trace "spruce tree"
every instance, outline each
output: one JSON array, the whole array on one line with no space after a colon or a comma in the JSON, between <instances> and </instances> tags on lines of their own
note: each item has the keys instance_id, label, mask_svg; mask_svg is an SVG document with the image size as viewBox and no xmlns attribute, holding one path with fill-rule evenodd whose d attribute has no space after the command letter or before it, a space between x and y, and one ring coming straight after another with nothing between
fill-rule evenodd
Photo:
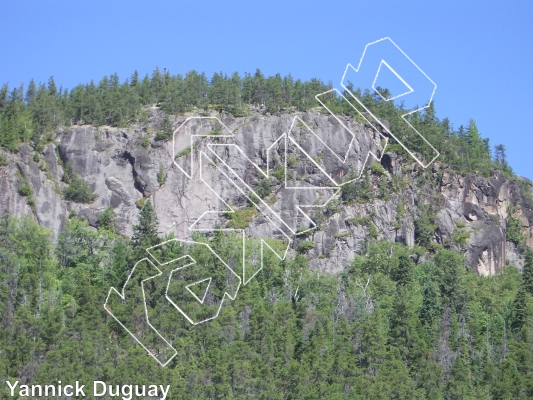
<instances>
[{"instance_id":1,"label":"spruce tree","mask_svg":"<svg viewBox=\"0 0 533 400\"><path fill-rule=\"evenodd\" d=\"M527 293L523 284L519 289L516 295L515 299L513 303L513 320L512 324L514 329L518 332L526 322L528 317L527 302Z\"/></svg>"},{"instance_id":2,"label":"spruce tree","mask_svg":"<svg viewBox=\"0 0 533 400\"><path fill-rule=\"evenodd\" d=\"M139 216L139 224L134 226L133 230L132 241L133 248L140 251L141 253L146 249L159 243L158 230L158 220L150 200L146 200Z\"/></svg>"},{"instance_id":3,"label":"spruce tree","mask_svg":"<svg viewBox=\"0 0 533 400\"><path fill-rule=\"evenodd\" d=\"M423 299L422 306L420 310L420 319L423 324L427 326L431 326L436 319L440 315L441 306L440 301L437 290L433 282L429 281L424 287L423 292Z\"/></svg>"},{"instance_id":4,"label":"spruce tree","mask_svg":"<svg viewBox=\"0 0 533 400\"><path fill-rule=\"evenodd\" d=\"M394 277L396 281L398 286L405 286L411 282L411 274L414 267L414 263L412 259L407 255L399 255L399 261L398 266L395 272L395 277Z\"/></svg>"},{"instance_id":5,"label":"spruce tree","mask_svg":"<svg viewBox=\"0 0 533 400\"><path fill-rule=\"evenodd\" d=\"M97 225L99 229L105 229L115 233L115 218L114 211L112 206L110 206L104 210L98 217Z\"/></svg>"},{"instance_id":6,"label":"spruce tree","mask_svg":"<svg viewBox=\"0 0 533 400\"><path fill-rule=\"evenodd\" d=\"M137 70L135 70L131 77L130 87L134 87L138 86L139 82L139 75Z\"/></svg>"},{"instance_id":7,"label":"spruce tree","mask_svg":"<svg viewBox=\"0 0 533 400\"><path fill-rule=\"evenodd\" d=\"M172 123L168 115L165 115L157 133L156 134L156 140L167 140L171 138L172 138L173 130Z\"/></svg>"},{"instance_id":8,"label":"spruce tree","mask_svg":"<svg viewBox=\"0 0 533 400\"><path fill-rule=\"evenodd\" d=\"M524 266L523 269L523 286L526 291L532 295L533 295L533 250L528 249L526 253Z\"/></svg>"}]
</instances>

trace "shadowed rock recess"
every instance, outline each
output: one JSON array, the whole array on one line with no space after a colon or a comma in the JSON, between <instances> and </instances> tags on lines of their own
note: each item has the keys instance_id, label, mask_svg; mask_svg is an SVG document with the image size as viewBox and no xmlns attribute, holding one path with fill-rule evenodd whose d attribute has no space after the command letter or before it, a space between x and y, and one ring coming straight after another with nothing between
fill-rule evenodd
<instances>
[{"instance_id":1,"label":"shadowed rock recess","mask_svg":"<svg viewBox=\"0 0 533 400\"><path fill-rule=\"evenodd\" d=\"M349 199L343 191L325 207L309 213L318 226L304 237L296 236L291 251L301 251L300 241L312 241L305 252L311 268L332 274L346 270L356 253L366 253L368 237L415 246L420 242L416 228L417 219L427 217L430 222L429 248L443 246L464 253L467 265L481 275L495 274L503 265L512 264L522 268L523 258L519 242L507 234L510 219L518 223L522 244L533 246L533 210L525 188L531 189L531 184L518 184L522 178L509 179L497 170L492 170L489 178L471 175L458 175L438 160L425 171L413 160L386 150L381 154L383 144L378 134L347 116L344 122L356 135L353 145L352 164L361 167L368 150L383 156L379 164L370 156L363 177L353 184L354 194ZM140 200L150 198L159 217L161 234L185 235L187 227L206 211L224 210L222 203L215 201L213 193L206 187L191 183L173 162L173 140L159 141L141 129L81 126L55 132L55 142L48 144L39 156L38 163L28 147L22 146L17 154L8 155L9 165L0 168L0 212L8 211L16 216L31 214L39 223L51 229L56 239L69 215L76 215L96 227L99 214L111 205L115 213L118 233L129 236L138 220ZM285 150L276 140L290 129L293 117L297 115L333 148L343 129L335 118L315 111L302 113L237 118L224 114L215 114L236 136L229 141L217 143L237 143L251 161L266 171L268 157L282 165ZM316 138L301 137L301 144L315 160L315 164L294 156L292 170L313 186L332 186L316 165L322 165L333 178L346 179L348 170L338 166ZM299 228L308 227L296 210L296 205L305 204L306 196L288 195L282 191L281 175L268 178L265 200L283 215L297 220ZM89 184L97 198L89 203L77 203L65 199L62 191L66 184L62 180L66 164L71 163L73 172ZM251 187L255 187L263 179L245 159L225 154L231 165ZM254 213L246 230L248 235L266 237L274 235L261 213ZM251 208L244 195L231 187L220 187L226 197L235 208ZM198 164L198 150L179 156L181 165ZM205 168L204 179L216 181L216 168ZM27 182L33 191L31 196L21 194L20 186ZM156 128L162 118L155 110L150 121ZM202 128L198 119L189 123L191 129L201 133ZM172 118L174 130L185 121L186 116ZM196 150L218 139L209 138L198 142ZM217 223L223 226L227 222L222 215ZM422 251L418 261L425 258Z\"/></svg>"}]
</instances>

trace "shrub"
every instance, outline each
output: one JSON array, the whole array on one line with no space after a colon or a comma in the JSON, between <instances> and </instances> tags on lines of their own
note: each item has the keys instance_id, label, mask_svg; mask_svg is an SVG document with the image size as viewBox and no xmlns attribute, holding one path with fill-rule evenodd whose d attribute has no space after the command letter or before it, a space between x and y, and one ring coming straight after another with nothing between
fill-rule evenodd
<instances>
[{"instance_id":1,"label":"shrub","mask_svg":"<svg viewBox=\"0 0 533 400\"><path fill-rule=\"evenodd\" d=\"M257 183L257 187L255 188L255 192L263 199L270 195L271 191L271 185L270 180L265 178L261 180Z\"/></svg>"},{"instance_id":2,"label":"shrub","mask_svg":"<svg viewBox=\"0 0 533 400\"><path fill-rule=\"evenodd\" d=\"M351 233L349 232L344 232L342 233L338 233L334 235L334 238L338 238L337 239L341 238L350 237L351 235Z\"/></svg>"},{"instance_id":3,"label":"shrub","mask_svg":"<svg viewBox=\"0 0 533 400\"><path fill-rule=\"evenodd\" d=\"M115 218L114 211L112 206L110 206L104 210L98 217L97 225L99 229L106 229L115 232Z\"/></svg>"},{"instance_id":4,"label":"shrub","mask_svg":"<svg viewBox=\"0 0 533 400\"><path fill-rule=\"evenodd\" d=\"M156 133L155 138L157 140L167 140L171 138L173 133L172 124L169 117L165 116L161 125L158 132Z\"/></svg>"},{"instance_id":5,"label":"shrub","mask_svg":"<svg viewBox=\"0 0 533 400\"><path fill-rule=\"evenodd\" d=\"M141 135L138 139L141 146L145 148L146 149L148 149L150 145L150 141L148 136L146 135Z\"/></svg>"},{"instance_id":6,"label":"shrub","mask_svg":"<svg viewBox=\"0 0 533 400\"><path fill-rule=\"evenodd\" d=\"M356 181L344 184L341 188L341 198L349 204L351 204L355 202L360 203L364 203L372 200L372 193L370 180L368 174L366 174L363 179L356 180ZM350 181L356 177L352 174L348 178Z\"/></svg>"},{"instance_id":7,"label":"shrub","mask_svg":"<svg viewBox=\"0 0 533 400\"><path fill-rule=\"evenodd\" d=\"M80 203L90 203L96 199L97 195L93 193L88 183L74 174L70 179L70 183L63 191L66 200L69 200Z\"/></svg>"},{"instance_id":8,"label":"shrub","mask_svg":"<svg viewBox=\"0 0 533 400\"><path fill-rule=\"evenodd\" d=\"M298 246L298 252L303 253L304 253L314 248L314 243L311 241L306 240L301 242L300 242Z\"/></svg>"},{"instance_id":9,"label":"shrub","mask_svg":"<svg viewBox=\"0 0 533 400\"><path fill-rule=\"evenodd\" d=\"M18 189L18 193L22 196L27 197L29 197L33 195L33 191L28 180L23 178L20 185Z\"/></svg>"},{"instance_id":10,"label":"shrub","mask_svg":"<svg viewBox=\"0 0 533 400\"><path fill-rule=\"evenodd\" d=\"M148 199L145 197L143 197L141 198L135 202L136 205L138 209L142 210L144 206L145 202Z\"/></svg>"},{"instance_id":11,"label":"shrub","mask_svg":"<svg viewBox=\"0 0 533 400\"><path fill-rule=\"evenodd\" d=\"M21 196L26 197L27 203L32 209L34 212L35 210L35 200L33 196L33 190L28 179L24 178L23 178L19 175L18 175L21 180L19 188L18 187L18 192Z\"/></svg>"},{"instance_id":12,"label":"shrub","mask_svg":"<svg viewBox=\"0 0 533 400\"><path fill-rule=\"evenodd\" d=\"M239 229L246 229L249 225L253 217L257 215L257 211L253 208L246 208L248 209L237 210L230 212L226 213L226 216L229 220L227 224L228 228Z\"/></svg>"},{"instance_id":13,"label":"shrub","mask_svg":"<svg viewBox=\"0 0 533 400\"><path fill-rule=\"evenodd\" d=\"M523 235L523 228L522 224L518 218L514 217L512 213L514 210L510 206L509 211L507 222L507 231L506 229L507 240L512 242L519 246L522 246L525 239Z\"/></svg>"},{"instance_id":14,"label":"shrub","mask_svg":"<svg viewBox=\"0 0 533 400\"><path fill-rule=\"evenodd\" d=\"M296 167L298 164L298 158L296 155L292 154L287 158L287 165L292 168Z\"/></svg>"},{"instance_id":15,"label":"shrub","mask_svg":"<svg viewBox=\"0 0 533 400\"><path fill-rule=\"evenodd\" d=\"M165 182L165 173L163 164L160 164L160 168L158 173L157 175L157 179L160 186L163 186Z\"/></svg>"},{"instance_id":16,"label":"shrub","mask_svg":"<svg viewBox=\"0 0 533 400\"><path fill-rule=\"evenodd\" d=\"M285 177L285 169L283 165L279 164L277 164L274 169L272 173L273 176L277 179L281 181L284 181Z\"/></svg>"},{"instance_id":17,"label":"shrub","mask_svg":"<svg viewBox=\"0 0 533 400\"><path fill-rule=\"evenodd\" d=\"M61 179L64 183L70 183L72 175L73 177L74 175L72 164L71 162L67 162L64 167L64 171L63 175Z\"/></svg>"},{"instance_id":18,"label":"shrub","mask_svg":"<svg viewBox=\"0 0 533 400\"><path fill-rule=\"evenodd\" d=\"M369 215L365 215L365 216L349 218L346 220L350 223L357 225L365 225L371 220L371 216Z\"/></svg>"},{"instance_id":19,"label":"shrub","mask_svg":"<svg viewBox=\"0 0 533 400\"><path fill-rule=\"evenodd\" d=\"M372 223L370 223L368 228L369 228L368 234L369 238L373 239L377 239L379 235L379 232L376 226Z\"/></svg>"},{"instance_id":20,"label":"shrub","mask_svg":"<svg viewBox=\"0 0 533 400\"><path fill-rule=\"evenodd\" d=\"M372 163L371 168L372 173L380 176L385 174L386 170L385 169L379 162L376 161Z\"/></svg>"},{"instance_id":21,"label":"shrub","mask_svg":"<svg viewBox=\"0 0 533 400\"><path fill-rule=\"evenodd\" d=\"M189 155L195 148L194 143L193 145L185 148L175 156L175 159L177 159L183 156Z\"/></svg>"},{"instance_id":22,"label":"shrub","mask_svg":"<svg viewBox=\"0 0 533 400\"><path fill-rule=\"evenodd\" d=\"M467 240L470 236L470 232L469 231L461 230L455 230L453 234L453 241L458 244L464 246L466 246L467 242Z\"/></svg>"}]
</instances>

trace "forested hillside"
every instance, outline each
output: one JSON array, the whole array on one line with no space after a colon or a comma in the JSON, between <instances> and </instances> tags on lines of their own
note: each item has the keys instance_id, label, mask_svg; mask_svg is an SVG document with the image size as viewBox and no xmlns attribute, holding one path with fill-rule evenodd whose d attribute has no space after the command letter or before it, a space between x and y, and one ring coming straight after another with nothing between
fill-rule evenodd
<instances>
[{"instance_id":1,"label":"forested hillside","mask_svg":"<svg viewBox=\"0 0 533 400\"><path fill-rule=\"evenodd\" d=\"M439 168L426 170L391 165L395 159L408 159L401 146L392 142L382 163L373 163L360 181L343 186L339 197L322 213L323 227L329 219L340 218L344 209L396 202L393 216L399 232L408 206L415 208L414 243L385 240L371 214L346 218L345 226L360 227L366 236L349 263L333 274L309 267L311 262L327 258L327 254L308 256L315 245L311 237L298 238L285 261L267 254L263 269L248 285L241 287L235 301L227 301L217 319L194 326L178 314L165 314L163 293L153 290L151 301L154 311L160 313L159 328L169 334L178 354L166 367L161 367L103 308L110 287L122 288L136 262L146 256L145 249L172 238L174 234L162 235L153 204L155 190L142 188L139 217L131 237L119 233L116 208L110 206L93 218L83 218L73 207L55 241L52 232L36 222L35 176L50 174L58 195L75 205L95 202L96 194L64 154L81 154L78 148L64 144L57 157L63 165L54 172L48 157L54 154L55 136L81 125L99 127L136 127L139 150L145 153L171 138L175 121L186 113L228 115L238 119L257 114L264 116L310 111L318 106L314 96L332 87L317 80L307 82L279 76L215 74L212 79L192 71L183 76L157 70L142 80L136 73L122 83L116 74L68 91L57 87L52 78L47 85L29 84L27 89L3 87L0 93L0 141L4 166L18 165L18 193L34 213L16 218L6 213L0 220L0 381L17 380L28 384L100 380L113 384L171 384L170 399L520 399L533 398L533 255L523 222L532 206L530 182L515 177L506 160L504 145L497 145L493 152L488 140L481 137L474 121L455 128L448 119L438 120L433 107L411 117L411 123L425 132L427 138L441 153ZM463 187L472 181L481 187L507 183L516 196L500 200L507 217L472 215L468 225L485 218L492 224L505 224L504 239L515 247L523 266L501 265L494 275L480 276L464 261L466 244L479 228L465 229L466 222L455 221L448 238L437 225L437 211L426 203L443 196L440 190L454 175ZM362 94L366 106L388 122L392 130L400 128L400 110L370 93ZM220 255L233 251L232 234L195 235L197 242L208 242ZM142 329L144 308L139 300L132 309L115 309L121 318L131 318ZM358 113L332 95L327 107L358 122ZM248 226L254 210L246 203L242 213L228 219L228 227ZM161 164L151 162L159 172L154 187L161 188L170 181ZM256 182L266 192L274 192L280 180ZM354 232L348 230L331 234L334 241L343 241ZM193 249L196 259L210 259L202 245ZM173 258L184 254L180 246L170 249ZM2 398L9 398L7 385L1 387ZM52 178L60 173L62 183Z\"/></svg>"},{"instance_id":2,"label":"forested hillside","mask_svg":"<svg viewBox=\"0 0 533 400\"><path fill-rule=\"evenodd\" d=\"M273 398L466 399L529 399L533 392L533 350L532 331L533 257L530 252L522 274L510 265L494 276L482 277L464 269L461 255L449 250L441 250L423 262L415 263L410 256L414 251L399 244L373 243L365 256L359 256L346 272L334 277L309 271L305 257L301 253L283 263L274 258L268 260L268 267L253 281L242 289L237 299L224 307L218 319L193 327L183 317L180 321L164 319L161 324L174 331L173 340L179 354L163 369L109 316L102 306L110 285L118 287L124 282L127 268L144 252L145 245L155 241L153 225L136 226L136 243L113 234L112 219L103 222L97 232L87 228L86 224L72 218L55 247L50 242L50 235L28 218L14 220L5 215L0 226L2 268L0 287L0 310L2 317L0 368L2 379L20 379L26 383L49 383L57 380L90 382L96 379L114 383L170 383L172 399L221 398ZM144 311L139 303L134 313L140 315Z\"/></svg>"}]
</instances>

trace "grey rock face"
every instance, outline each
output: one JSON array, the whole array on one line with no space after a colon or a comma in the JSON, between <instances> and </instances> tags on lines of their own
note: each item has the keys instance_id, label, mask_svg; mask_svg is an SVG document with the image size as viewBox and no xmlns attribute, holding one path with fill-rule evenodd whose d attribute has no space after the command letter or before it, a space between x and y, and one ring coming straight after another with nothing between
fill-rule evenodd
<instances>
[{"instance_id":1,"label":"grey rock face","mask_svg":"<svg viewBox=\"0 0 533 400\"><path fill-rule=\"evenodd\" d=\"M208 214L212 223L226 224L226 219L222 213L226 208L222 201L235 208L249 208L244 193L236 188L237 177L225 177L215 165L228 164L242 179L241 187L257 189L259 182L266 181L272 192L264 197L270 208L286 222L285 233L308 228L313 225L296 207L323 203L335 190L324 190L335 182L347 181L360 173L369 152L381 157L384 151L382 139L379 134L349 118L340 121L328 115L311 111L298 114L303 123L293 124L293 115L266 116L258 115L241 119L219 114L221 120L235 135L230 139L219 136L213 124L198 119L187 122L187 129L177 132L176 141L156 142L150 137L150 146L144 147L139 138L143 134L140 130L104 127L78 126L56 133L55 143L47 146L36 163L29 148L23 147L18 154L10 155L10 165L0 168L0 212L7 211L17 216L30 213L41 224L51 229L56 239L70 213L87 220L91 226L96 226L98 215L110 206L115 210L118 234L131 235L133 226L138 220L139 209L136 204L141 198L150 198L159 217L161 234L173 233L178 237L188 237L190 225L206 212L221 212ZM494 170L490 178L455 175L441 163L435 163L423 174L415 163L392 153L385 153L380 161L385 171L370 178L371 201L339 206L338 194L326 207L308 211L319 227L304 238L294 235L293 252L301 240L311 240L315 246L306 253L311 268L328 273L338 273L348 266L357 252L364 251L364 243L373 224L379 239L403 243L411 247L415 245L414 221L420 216L420 205L432 206L436 228L434 242L465 252L468 265L481 275L494 274L505 264L523 265L517 245L507 241L506 234L509 206L514 205L513 216L520 221L528 244L533 247L533 212L519 184ZM98 197L91 204L78 204L65 200L61 194L65 184L61 180L65 163L71 163L73 171L89 184ZM251 236L272 237L280 233L262 213L255 213L245 232ZM290 158L287 170L288 181L308 189L284 190L281 174L272 174L267 178L254 165L264 171L284 168L285 150ZM33 204L18 192L22 182L28 182L33 191ZM216 147L219 158L210 153L207 145L233 144L238 145L242 153L231 147ZM210 136L206 139L196 138L194 151L183 151L189 146L191 133ZM294 140L286 145L279 137L290 130ZM340 163L329 149L346 156L350 163ZM348 146L350 139L344 125L355 134L352 146ZM193 176L189 179L180 168L189 171L192 166ZM182 117L173 122L176 128L186 119ZM371 155L366 168L375 160ZM319 138L311 132L321 132ZM305 158L306 151L313 159Z\"/></svg>"}]
</instances>

